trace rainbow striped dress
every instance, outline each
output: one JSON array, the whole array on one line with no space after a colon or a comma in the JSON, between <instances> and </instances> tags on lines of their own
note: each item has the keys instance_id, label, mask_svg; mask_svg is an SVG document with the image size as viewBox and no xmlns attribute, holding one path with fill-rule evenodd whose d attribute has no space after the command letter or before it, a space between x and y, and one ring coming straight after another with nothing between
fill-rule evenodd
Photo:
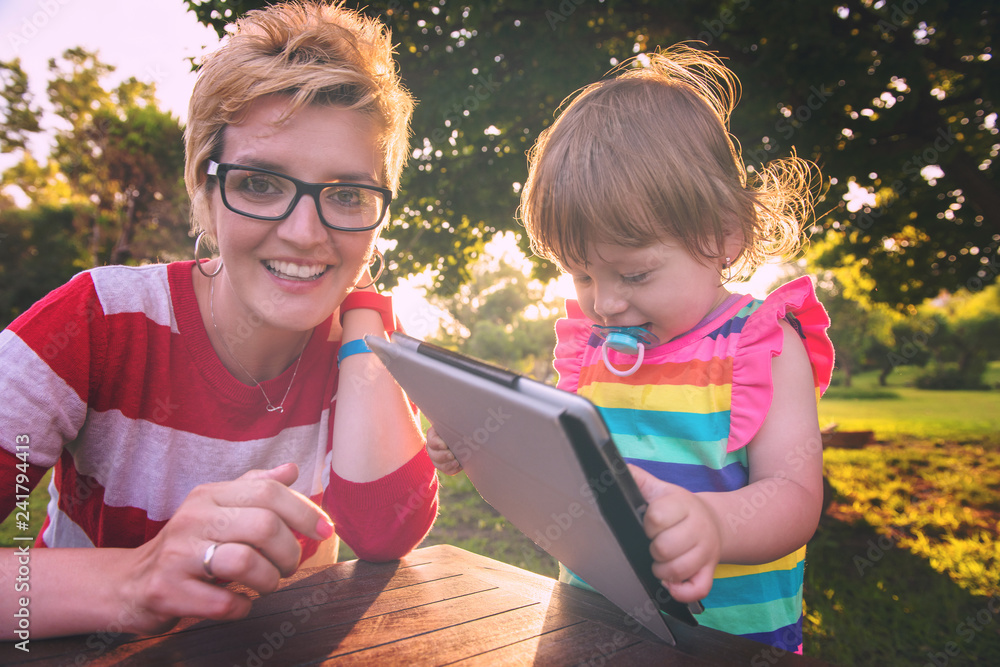
<instances>
[{"instance_id":1,"label":"rainbow striped dress","mask_svg":"<svg viewBox=\"0 0 1000 667\"><path fill-rule=\"evenodd\" d=\"M645 362L635 374L621 379L608 372L601 358L601 340L591 333L591 324L574 301L567 301L567 316L556 323L555 367L559 374L559 387L590 399L598 407L624 459L663 479L694 492L735 490L749 484L746 447L761 426L771 402L771 358L781 353L783 338L780 321L789 321L802 338L812 365L817 398L828 386L833 364L833 347L826 333L830 318L816 298L811 279L804 277L781 286L762 301L741 295L722 312L680 337L646 351ZM719 564L711 592L703 601L706 610L697 618L701 624L791 651L802 651L802 588L806 546L775 561L758 566ZM609 360L619 368L631 366L635 358L609 350ZM563 567L562 580L581 585L581 581Z\"/></svg>"}]
</instances>

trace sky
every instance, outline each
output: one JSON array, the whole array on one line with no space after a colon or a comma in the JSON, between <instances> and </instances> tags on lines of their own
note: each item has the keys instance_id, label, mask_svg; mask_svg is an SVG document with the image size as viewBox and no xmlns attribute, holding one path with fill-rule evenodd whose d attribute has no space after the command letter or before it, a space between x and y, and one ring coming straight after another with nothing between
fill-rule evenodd
<instances>
[{"instance_id":1,"label":"sky","mask_svg":"<svg viewBox=\"0 0 1000 667\"><path fill-rule=\"evenodd\" d=\"M0 0L0 59L6 62L18 57L28 75L35 104L47 107L45 89L49 76L47 62L69 48L79 46L98 51L101 60L116 67L108 82L115 83L132 76L142 81L155 83L161 108L169 110L183 122L186 118L187 103L195 80L188 57L196 57L218 46L218 38L213 30L198 23L193 13L188 12L183 0ZM44 142L31 146L36 157L45 157Z\"/></svg>"}]
</instances>

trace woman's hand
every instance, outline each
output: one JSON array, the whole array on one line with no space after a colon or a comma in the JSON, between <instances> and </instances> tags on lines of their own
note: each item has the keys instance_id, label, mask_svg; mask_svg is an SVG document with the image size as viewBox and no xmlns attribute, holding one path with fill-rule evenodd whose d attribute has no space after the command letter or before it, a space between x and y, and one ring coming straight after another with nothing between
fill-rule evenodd
<instances>
[{"instance_id":1,"label":"woman's hand","mask_svg":"<svg viewBox=\"0 0 1000 667\"><path fill-rule=\"evenodd\" d=\"M133 604L135 624L129 631L140 633L160 633L173 626L180 617L191 616L214 619L234 619L243 617L250 611L251 599L217 584L218 580L237 582L261 594L275 590L281 577L292 575L299 563L300 546L292 530L321 541L333 535L334 527L322 509L288 486L297 479L298 469L294 464L285 464L271 470L249 472L234 481L201 485L194 489L155 538L135 550L120 590L126 604Z\"/></svg>"},{"instance_id":2,"label":"woman's hand","mask_svg":"<svg viewBox=\"0 0 1000 667\"><path fill-rule=\"evenodd\" d=\"M712 588L715 567L719 563L721 551L721 530L715 512L696 494L676 485L668 483L633 465L628 467L648 505L644 520L644 530L651 541L650 550L654 559L653 572L676 600L687 603L703 599Z\"/></svg>"},{"instance_id":3,"label":"woman's hand","mask_svg":"<svg viewBox=\"0 0 1000 667\"><path fill-rule=\"evenodd\" d=\"M432 425L426 434L426 448L429 456L432 462L439 471L448 475L454 475L462 470L462 466L440 436L436 432Z\"/></svg>"}]
</instances>

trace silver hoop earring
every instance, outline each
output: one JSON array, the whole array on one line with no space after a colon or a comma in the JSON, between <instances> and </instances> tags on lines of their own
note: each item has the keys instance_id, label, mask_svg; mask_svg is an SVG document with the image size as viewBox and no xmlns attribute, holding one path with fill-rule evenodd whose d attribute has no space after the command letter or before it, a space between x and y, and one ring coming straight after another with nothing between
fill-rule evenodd
<instances>
[{"instance_id":1,"label":"silver hoop earring","mask_svg":"<svg viewBox=\"0 0 1000 667\"><path fill-rule=\"evenodd\" d=\"M375 275L371 282L366 285L357 285L354 289L366 289L376 283L384 271L385 265L385 261L383 253L375 247L374 252L380 262L380 266L378 271ZM369 267L374 263L374 259L369 263Z\"/></svg>"},{"instance_id":2,"label":"silver hoop earring","mask_svg":"<svg viewBox=\"0 0 1000 667\"><path fill-rule=\"evenodd\" d=\"M201 231L196 238L194 253L195 262L198 269L205 277L212 278L218 275L221 271L223 267L223 263L220 258L220 263L216 271L210 274L205 271L202 267L202 263L198 256L199 252L200 242L207 232Z\"/></svg>"}]
</instances>

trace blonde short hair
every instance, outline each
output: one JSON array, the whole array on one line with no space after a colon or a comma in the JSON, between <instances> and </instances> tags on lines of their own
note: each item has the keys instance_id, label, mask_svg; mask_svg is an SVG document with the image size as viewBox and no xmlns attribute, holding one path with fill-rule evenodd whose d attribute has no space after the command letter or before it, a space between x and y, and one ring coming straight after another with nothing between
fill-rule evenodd
<instances>
[{"instance_id":1,"label":"blonde short hair","mask_svg":"<svg viewBox=\"0 0 1000 667\"><path fill-rule=\"evenodd\" d=\"M380 176L384 186L396 193L409 150L409 125L414 106L413 98L403 87L396 69L389 30L377 21L342 7L342 3L288 2L249 12L237 22L221 47L203 62L190 102L185 139L185 182L191 201L191 219L193 230L214 233L208 212L208 195L213 181L205 177L208 159L218 159L222 151L226 126L239 123L256 99L273 94L287 95L290 102L286 117L308 104L322 104L357 110L369 116L380 130L379 147L384 157Z\"/></svg>"},{"instance_id":2,"label":"blonde short hair","mask_svg":"<svg viewBox=\"0 0 1000 667\"><path fill-rule=\"evenodd\" d=\"M589 85L570 98L552 126L543 132L529 155L529 176L522 192L520 216L528 232L534 252L563 266L567 262L586 265L588 242L607 242L640 248L667 237L682 244L691 255L709 262L720 259L726 235L742 235L742 249L733 266L733 277L747 276L770 257L787 256L800 248L802 225L812 214L814 165L795 157L770 162L764 171L748 173L741 159L738 143L729 135L729 117L740 95L739 79L715 56L683 44L619 65L613 77Z\"/></svg>"}]
</instances>

